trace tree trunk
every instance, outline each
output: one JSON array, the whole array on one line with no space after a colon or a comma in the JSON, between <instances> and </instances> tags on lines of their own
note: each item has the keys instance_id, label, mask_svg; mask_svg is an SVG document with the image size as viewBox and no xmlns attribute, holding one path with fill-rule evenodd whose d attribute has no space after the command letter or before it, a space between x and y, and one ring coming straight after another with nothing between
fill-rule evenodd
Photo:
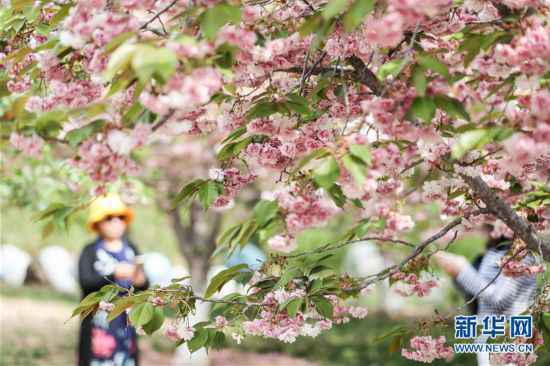
<instances>
[{"instance_id":1,"label":"tree trunk","mask_svg":"<svg viewBox=\"0 0 550 366\"><path fill-rule=\"evenodd\" d=\"M221 214L217 213L208 213L204 211L197 205L192 205L189 210L189 222L184 224L180 211L177 209L170 211L171 222L177 238L180 251L187 263L189 272L192 277L192 283L195 289L202 290L206 287L207 274L209 269L210 264L209 260L216 247L216 241L221 225ZM208 232L204 234L199 233L199 220L210 224L208 228Z\"/></svg>"},{"instance_id":2,"label":"tree trunk","mask_svg":"<svg viewBox=\"0 0 550 366\"><path fill-rule=\"evenodd\" d=\"M189 268L189 272L191 276L191 280L193 287L195 291L202 292L206 288L207 282L207 274L209 269L209 265L208 258L204 258L200 256L196 256L187 259Z\"/></svg>"},{"instance_id":3,"label":"tree trunk","mask_svg":"<svg viewBox=\"0 0 550 366\"><path fill-rule=\"evenodd\" d=\"M221 216L218 212L209 214L200 209L197 205L191 205L189 213L189 222L184 225L180 211L177 209L170 211L171 222L177 238L180 251L187 263L193 289L196 294L202 295L207 285L207 275L210 264L209 260L216 247L215 240L219 232L221 225ZM205 350L203 349L191 354L186 343L177 349L174 358L174 365L205 366L209 364L208 356ZM196 305L195 313L190 315L189 319L192 324L203 321L208 320L209 303L199 301ZM208 232L202 235L199 231L199 220L209 223Z\"/></svg>"}]
</instances>

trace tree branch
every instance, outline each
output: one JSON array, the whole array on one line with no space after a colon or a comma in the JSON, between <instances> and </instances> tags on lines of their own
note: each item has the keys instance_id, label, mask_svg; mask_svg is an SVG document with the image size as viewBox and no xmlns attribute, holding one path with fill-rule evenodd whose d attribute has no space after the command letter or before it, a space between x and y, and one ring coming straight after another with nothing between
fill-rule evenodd
<instances>
[{"instance_id":1,"label":"tree branch","mask_svg":"<svg viewBox=\"0 0 550 366\"><path fill-rule=\"evenodd\" d=\"M501 220L520 238L525 242L528 248L540 254L546 261L550 261L550 243L540 238L535 231L532 226L521 217L500 197L478 176L474 177L461 174L462 179L466 182L476 196L484 202L488 209L492 212Z\"/></svg>"},{"instance_id":2,"label":"tree branch","mask_svg":"<svg viewBox=\"0 0 550 366\"><path fill-rule=\"evenodd\" d=\"M356 56L352 56L346 59L347 62L353 69L334 66L328 67L314 66L308 70L309 75L318 75L328 73L340 73L341 75L351 79L357 81L370 88L374 94L379 95L382 93L382 86L376 76L365 64L361 59ZM296 66L294 67L273 70L275 72L304 73L304 67Z\"/></svg>"},{"instance_id":3,"label":"tree branch","mask_svg":"<svg viewBox=\"0 0 550 366\"><path fill-rule=\"evenodd\" d=\"M143 24L140 28L142 30L147 29L148 25L150 24L175 5L179 0L174 0L164 8L157 13L150 19Z\"/></svg>"},{"instance_id":4,"label":"tree branch","mask_svg":"<svg viewBox=\"0 0 550 366\"><path fill-rule=\"evenodd\" d=\"M383 270L376 274L369 276L365 277L365 282L359 288L364 288L379 281L389 277L395 273L401 270L412 260L422 253L430 244L439 239L449 232L452 229L457 226L462 222L462 218L456 218L445 226L439 231L419 244L411 254L404 259L398 264L389 267ZM456 239L456 234L451 241L452 242Z\"/></svg>"},{"instance_id":5,"label":"tree branch","mask_svg":"<svg viewBox=\"0 0 550 366\"><path fill-rule=\"evenodd\" d=\"M355 69L355 77L357 77L358 81L367 86L372 90L374 94L379 95L382 91L382 86L375 74L371 71L359 57L353 55L345 60Z\"/></svg>"},{"instance_id":6,"label":"tree branch","mask_svg":"<svg viewBox=\"0 0 550 366\"><path fill-rule=\"evenodd\" d=\"M159 129L165 123L175 114L175 110L173 109L172 108L169 112L156 123L152 126L152 130L153 132Z\"/></svg>"}]
</instances>

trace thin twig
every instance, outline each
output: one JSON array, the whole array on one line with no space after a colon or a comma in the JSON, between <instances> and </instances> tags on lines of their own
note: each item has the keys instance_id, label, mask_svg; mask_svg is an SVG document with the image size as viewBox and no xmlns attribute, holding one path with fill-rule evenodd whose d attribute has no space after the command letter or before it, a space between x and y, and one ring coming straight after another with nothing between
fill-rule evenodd
<instances>
[{"instance_id":1,"label":"thin twig","mask_svg":"<svg viewBox=\"0 0 550 366\"><path fill-rule=\"evenodd\" d=\"M140 28L140 30L143 30L147 28L149 24L150 24L175 5L179 0L174 0L164 8L161 10L150 19L143 24Z\"/></svg>"},{"instance_id":2,"label":"thin twig","mask_svg":"<svg viewBox=\"0 0 550 366\"><path fill-rule=\"evenodd\" d=\"M395 273L399 271L412 260L422 253L430 244L439 239L445 235L453 228L457 226L462 222L462 218L456 218L448 224L438 232L422 242L421 244L417 246L413 252L399 263L399 264L391 266L376 274L367 277L364 279L369 279L362 284L360 288L364 288L374 283L389 277ZM456 237L456 233L451 241L452 243Z\"/></svg>"},{"instance_id":3,"label":"thin twig","mask_svg":"<svg viewBox=\"0 0 550 366\"><path fill-rule=\"evenodd\" d=\"M153 132L157 130L173 116L175 112L175 110L171 109L165 116L152 127L152 130Z\"/></svg>"},{"instance_id":4,"label":"thin twig","mask_svg":"<svg viewBox=\"0 0 550 366\"><path fill-rule=\"evenodd\" d=\"M340 249L347 246L358 243L372 241L377 241L393 243L400 244L410 247L414 248L414 244L403 240L387 238L375 236L369 236L344 242L335 244L334 243L330 243L314 249L310 251L303 252L287 256L284 258L294 258L316 254L322 252L335 250Z\"/></svg>"},{"instance_id":5,"label":"thin twig","mask_svg":"<svg viewBox=\"0 0 550 366\"><path fill-rule=\"evenodd\" d=\"M457 311L462 309L466 306L470 304L474 301L479 298L480 295L496 281L503 271L504 266L509 262L511 261L520 254L524 252L527 248L523 248L523 249L519 251L512 256L500 266L499 270L495 276L479 291L470 299L467 301L462 305L456 309Z\"/></svg>"}]
</instances>

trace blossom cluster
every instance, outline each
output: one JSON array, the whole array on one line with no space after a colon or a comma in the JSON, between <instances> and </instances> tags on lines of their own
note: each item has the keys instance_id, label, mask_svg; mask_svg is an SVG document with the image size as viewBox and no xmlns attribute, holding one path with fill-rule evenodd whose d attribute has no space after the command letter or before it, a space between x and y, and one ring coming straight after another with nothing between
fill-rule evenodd
<instances>
[{"instance_id":1,"label":"blossom cluster","mask_svg":"<svg viewBox=\"0 0 550 366\"><path fill-rule=\"evenodd\" d=\"M310 185L302 188L295 184L294 186L276 191L274 195L285 217L286 226L289 233L294 234L311 227L317 226L324 223L340 210L334 203L334 202L326 197L322 190L316 190Z\"/></svg>"},{"instance_id":2,"label":"blossom cluster","mask_svg":"<svg viewBox=\"0 0 550 366\"><path fill-rule=\"evenodd\" d=\"M344 323L349 321L350 317L359 318L364 318L367 314L367 309L356 306L346 306L339 303L342 301L334 296L327 296L333 305L333 319L325 319L316 311L314 306L310 306L310 310L306 313L299 311L293 316L290 316L286 310L280 311L278 309L281 305L293 299L300 299L305 297L305 292L300 289L289 291L283 289L279 289L266 294L262 302L262 310L258 319L243 322L242 325L245 334L262 336L268 338L273 338L288 343L294 342L298 336L304 336L315 337L323 331L331 328L334 323Z\"/></svg>"},{"instance_id":3,"label":"blossom cluster","mask_svg":"<svg viewBox=\"0 0 550 366\"><path fill-rule=\"evenodd\" d=\"M230 168L224 169L216 170L214 174L215 178L223 182L224 191L223 194L217 197L212 206L219 208L229 205L240 190L240 189L256 179L256 175L252 174L243 174L236 168Z\"/></svg>"},{"instance_id":4,"label":"blossom cluster","mask_svg":"<svg viewBox=\"0 0 550 366\"><path fill-rule=\"evenodd\" d=\"M403 272L397 272L391 275L392 281L399 281L400 286L395 288L395 291L404 296L409 296L416 295L422 297L429 295L431 289L437 287L438 283L433 279L428 279L424 281L421 280L417 274L411 273L407 274Z\"/></svg>"},{"instance_id":5,"label":"blossom cluster","mask_svg":"<svg viewBox=\"0 0 550 366\"><path fill-rule=\"evenodd\" d=\"M137 174L139 170L138 165L133 160L126 156L115 153L106 141L96 141L95 138L90 138L82 143L79 147L78 152L78 157L70 161L72 165L88 173L91 179L100 182L113 182L122 175L126 174L133 175Z\"/></svg>"},{"instance_id":6,"label":"blossom cluster","mask_svg":"<svg viewBox=\"0 0 550 366\"><path fill-rule=\"evenodd\" d=\"M454 354L452 348L446 345L445 347L446 337L442 336L435 338L431 336L415 336L410 341L410 345L411 349L402 349L402 356L408 359L420 362L430 363L437 359L444 359L448 361L452 359Z\"/></svg>"},{"instance_id":7,"label":"blossom cluster","mask_svg":"<svg viewBox=\"0 0 550 366\"><path fill-rule=\"evenodd\" d=\"M180 341L178 340L188 341L192 339L194 335L195 329L192 327L184 324L176 320L166 326L164 334L169 339L173 341Z\"/></svg>"},{"instance_id":8,"label":"blossom cluster","mask_svg":"<svg viewBox=\"0 0 550 366\"><path fill-rule=\"evenodd\" d=\"M496 366L505 365L527 366L533 364L537 361L538 357L537 352L531 353L494 353L490 355L491 364ZM527 339L520 337L514 339L513 343L518 344L528 343L533 343L535 346L544 344L544 340L541 333L537 333L532 339Z\"/></svg>"},{"instance_id":9,"label":"blossom cluster","mask_svg":"<svg viewBox=\"0 0 550 366\"><path fill-rule=\"evenodd\" d=\"M13 146L15 148L22 151L27 155L35 158L40 156L43 147L44 141L39 137L35 135L28 137L22 135L14 132L10 136L10 142Z\"/></svg>"}]
</instances>

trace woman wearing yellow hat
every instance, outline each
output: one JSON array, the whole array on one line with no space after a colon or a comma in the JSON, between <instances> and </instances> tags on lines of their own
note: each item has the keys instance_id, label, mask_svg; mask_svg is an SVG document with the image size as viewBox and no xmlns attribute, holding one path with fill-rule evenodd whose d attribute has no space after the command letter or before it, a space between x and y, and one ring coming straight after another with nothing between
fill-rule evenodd
<instances>
[{"instance_id":1,"label":"woman wearing yellow hat","mask_svg":"<svg viewBox=\"0 0 550 366\"><path fill-rule=\"evenodd\" d=\"M145 290L148 286L148 282L141 265L137 263L139 253L136 247L125 237L126 230L133 217L133 212L115 195L107 195L96 198L90 206L90 211L88 223L89 228L98 234L97 239L84 248L79 259L79 282L84 296L96 291L105 285L114 283L126 288L133 286L138 290ZM80 366L99 366L103 365L122 366L136 366L138 362L138 355L136 330L127 324L127 316L125 312L108 323L106 309L101 309L92 317L88 317L83 320L80 331L78 359Z\"/></svg>"}]
</instances>

